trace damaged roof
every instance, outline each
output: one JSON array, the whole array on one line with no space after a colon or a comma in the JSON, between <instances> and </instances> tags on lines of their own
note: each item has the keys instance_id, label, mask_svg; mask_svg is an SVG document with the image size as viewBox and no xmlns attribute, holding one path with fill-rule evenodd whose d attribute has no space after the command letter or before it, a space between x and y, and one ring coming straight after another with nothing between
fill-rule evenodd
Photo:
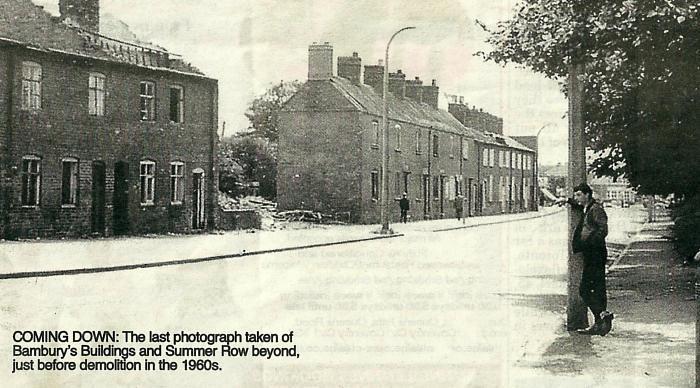
<instances>
[{"instance_id":1,"label":"damaged roof","mask_svg":"<svg viewBox=\"0 0 700 388\"><path fill-rule=\"evenodd\" d=\"M35 5L31 0L0 0L0 40L34 49L70 54L108 61L129 64L148 68L171 71L201 76L204 74L198 69L175 55L164 50L112 38L65 24L39 6Z\"/></svg>"}]
</instances>

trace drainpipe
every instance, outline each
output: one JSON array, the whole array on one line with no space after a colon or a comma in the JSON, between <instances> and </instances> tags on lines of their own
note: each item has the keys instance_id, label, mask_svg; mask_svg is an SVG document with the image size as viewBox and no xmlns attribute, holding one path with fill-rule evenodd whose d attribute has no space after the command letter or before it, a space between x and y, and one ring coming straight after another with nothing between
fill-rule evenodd
<instances>
[{"instance_id":1,"label":"drainpipe","mask_svg":"<svg viewBox=\"0 0 700 388\"><path fill-rule=\"evenodd\" d=\"M10 219L9 215L11 199L10 183L14 176L13 170L11 172L12 158L11 152L13 148L12 145L14 132L14 97L16 68L16 53L14 48L8 48L9 54L8 58L7 75L8 85L6 99L6 119L4 157L0 158L0 189L0 208L2 216L0 219L4 227L0 228L0 238L7 238L5 228L10 225L9 221Z\"/></svg>"},{"instance_id":2,"label":"drainpipe","mask_svg":"<svg viewBox=\"0 0 700 388\"><path fill-rule=\"evenodd\" d=\"M218 130L218 83L214 80L210 80L211 84L209 89L210 95L210 118L209 141L209 178L207 182L208 190L208 199L207 230L211 231L217 227L218 211L218 173L216 165L218 160L217 156Z\"/></svg>"},{"instance_id":3,"label":"drainpipe","mask_svg":"<svg viewBox=\"0 0 700 388\"><path fill-rule=\"evenodd\" d=\"M475 141L476 156L477 174L476 173L477 179L477 192L475 196L477 200L475 206L475 211L476 215L482 215L482 209L481 205L483 200L482 198L481 175L481 166L483 162L483 157L482 150L480 146L480 143Z\"/></svg>"},{"instance_id":4,"label":"drainpipe","mask_svg":"<svg viewBox=\"0 0 700 388\"><path fill-rule=\"evenodd\" d=\"M427 202L426 211L428 212L424 215L424 219L428 219L432 212L432 197L431 199L432 191L432 174L431 169L432 151L433 153L432 144L432 127L429 127L428 132L428 148L426 153L427 157L428 173L427 183L427 187L425 199Z\"/></svg>"}]
</instances>

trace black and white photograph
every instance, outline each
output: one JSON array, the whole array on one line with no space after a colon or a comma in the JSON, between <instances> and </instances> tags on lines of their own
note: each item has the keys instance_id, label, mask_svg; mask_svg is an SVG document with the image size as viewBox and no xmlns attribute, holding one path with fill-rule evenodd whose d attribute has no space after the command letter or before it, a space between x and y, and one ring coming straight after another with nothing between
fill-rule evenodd
<instances>
[{"instance_id":1,"label":"black and white photograph","mask_svg":"<svg viewBox=\"0 0 700 388\"><path fill-rule=\"evenodd\" d=\"M700 90L700 3L684 0L289 0L0 0L0 387L688 387L700 387L700 298Z\"/></svg>"}]
</instances>

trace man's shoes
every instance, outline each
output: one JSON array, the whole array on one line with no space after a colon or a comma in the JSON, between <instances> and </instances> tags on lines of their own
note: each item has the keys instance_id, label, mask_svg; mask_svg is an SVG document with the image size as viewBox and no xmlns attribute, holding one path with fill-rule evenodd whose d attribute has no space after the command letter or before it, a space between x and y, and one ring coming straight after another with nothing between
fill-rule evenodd
<instances>
[{"instance_id":1,"label":"man's shoes","mask_svg":"<svg viewBox=\"0 0 700 388\"><path fill-rule=\"evenodd\" d=\"M591 326L585 329L580 329L576 331L577 333L585 335L599 335L601 332L601 327L602 321L598 321Z\"/></svg>"},{"instance_id":2,"label":"man's shoes","mask_svg":"<svg viewBox=\"0 0 700 388\"><path fill-rule=\"evenodd\" d=\"M600 336L604 336L610 332L612 328L612 321L614 318L614 314L608 311L603 311L600 315L601 320L602 324L600 326Z\"/></svg>"}]
</instances>

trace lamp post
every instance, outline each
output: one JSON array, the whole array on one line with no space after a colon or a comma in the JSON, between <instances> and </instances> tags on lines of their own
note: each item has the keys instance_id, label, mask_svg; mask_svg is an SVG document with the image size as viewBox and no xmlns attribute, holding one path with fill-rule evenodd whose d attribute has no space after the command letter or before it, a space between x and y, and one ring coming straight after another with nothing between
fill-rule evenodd
<instances>
[{"instance_id":1,"label":"lamp post","mask_svg":"<svg viewBox=\"0 0 700 388\"><path fill-rule=\"evenodd\" d=\"M391 37L386 46L383 76L382 105L382 137L383 141L382 150L382 174L381 182L382 200L380 217L382 223L381 234L391 234L392 232L389 228L388 206L389 196L388 173L388 157L389 153L388 148L388 119L387 104L388 82L389 50L391 43L398 34L406 30L415 29L415 27L404 27L394 33Z\"/></svg>"},{"instance_id":2,"label":"lamp post","mask_svg":"<svg viewBox=\"0 0 700 388\"><path fill-rule=\"evenodd\" d=\"M538 159L540 150L539 143L539 137L542 131L546 128L555 124L551 122L546 122L548 123L543 124L541 128L538 131L536 135L537 151L535 155L534 166L535 171L536 187L535 194L534 192L535 209L539 209L539 199L540 195L539 190L539 161Z\"/></svg>"}]
</instances>

